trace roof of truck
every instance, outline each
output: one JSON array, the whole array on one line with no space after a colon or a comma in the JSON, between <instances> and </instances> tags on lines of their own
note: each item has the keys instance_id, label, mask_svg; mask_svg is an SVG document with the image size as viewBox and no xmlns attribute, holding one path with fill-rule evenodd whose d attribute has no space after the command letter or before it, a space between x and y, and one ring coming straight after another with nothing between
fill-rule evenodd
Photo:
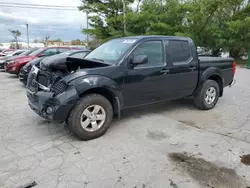
<instances>
[{"instance_id":1,"label":"roof of truck","mask_svg":"<svg viewBox=\"0 0 250 188\"><path fill-rule=\"evenodd\" d=\"M147 35L149 36L145 35L147 36L135 36L121 37L124 39L140 39L155 38L164 38L169 39L184 40L192 40L192 39L187 37L173 36L156 35Z\"/></svg>"}]
</instances>

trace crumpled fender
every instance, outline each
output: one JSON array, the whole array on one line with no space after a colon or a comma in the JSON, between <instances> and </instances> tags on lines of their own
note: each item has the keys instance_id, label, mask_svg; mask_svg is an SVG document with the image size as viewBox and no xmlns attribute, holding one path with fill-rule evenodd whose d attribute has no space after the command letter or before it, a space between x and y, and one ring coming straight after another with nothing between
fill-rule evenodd
<instances>
[{"instance_id":1,"label":"crumpled fender","mask_svg":"<svg viewBox=\"0 0 250 188\"><path fill-rule=\"evenodd\" d=\"M76 79L73 80L74 84L72 85L74 85L79 96L85 92L91 89L100 88L106 89L114 95L114 97L118 98L120 103L123 103L122 95L120 91L120 89L117 83L113 80L104 76L98 75L89 75L86 77L80 77Z\"/></svg>"}]
</instances>

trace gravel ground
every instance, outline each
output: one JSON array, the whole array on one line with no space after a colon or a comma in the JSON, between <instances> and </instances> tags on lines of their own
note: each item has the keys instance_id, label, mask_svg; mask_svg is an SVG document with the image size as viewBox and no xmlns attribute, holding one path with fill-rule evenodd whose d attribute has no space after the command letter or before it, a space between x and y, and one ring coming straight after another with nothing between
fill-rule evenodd
<instances>
[{"instance_id":1,"label":"gravel ground","mask_svg":"<svg viewBox=\"0 0 250 188\"><path fill-rule=\"evenodd\" d=\"M248 82L250 78L249 70L238 68L236 76L237 82L234 87L225 89L224 95L214 109L209 111L201 111L196 109L189 100L184 100L127 110L122 113L122 120L114 122L108 132L101 138L86 142L80 141L70 134L65 124L59 124L51 123L37 116L28 106L24 87L14 76L0 71L0 129L0 188L13 188L34 181L38 184L34 188L93 188L118 188L122 187L129 188L194 188L204 187L229 188L250 186L250 167L246 165L250 162L248 158L243 158L250 153L250 130L249 113L250 107L249 103L250 89Z\"/></svg>"}]
</instances>

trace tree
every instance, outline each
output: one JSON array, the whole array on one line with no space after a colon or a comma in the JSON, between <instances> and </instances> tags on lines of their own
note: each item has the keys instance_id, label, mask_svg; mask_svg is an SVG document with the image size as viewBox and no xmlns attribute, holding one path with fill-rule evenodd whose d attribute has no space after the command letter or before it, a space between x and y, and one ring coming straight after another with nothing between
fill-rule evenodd
<instances>
[{"instance_id":1,"label":"tree","mask_svg":"<svg viewBox=\"0 0 250 188\"><path fill-rule=\"evenodd\" d=\"M82 45L84 43L79 40L81 39L76 39L78 40L73 40L71 41L71 45Z\"/></svg>"},{"instance_id":2,"label":"tree","mask_svg":"<svg viewBox=\"0 0 250 188\"><path fill-rule=\"evenodd\" d=\"M86 41L87 47L89 50L93 50L98 47L101 43L100 40L97 39L92 37L91 39L90 37L90 41L89 39L88 44Z\"/></svg>"},{"instance_id":3,"label":"tree","mask_svg":"<svg viewBox=\"0 0 250 188\"><path fill-rule=\"evenodd\" d=\"M40 41L38 39L34 39L33 41L34 43L38 43Z\"/></svg>"},{"instance_id":4,"label":"tree","mask_svg":"<svg viewBox=\"0 0 250 188\"><path fill-rule=\"evenodd\" d=\"M18 41L18 37L22 36L21 35L21 32L19 30L15 30L9 29L9 31L13 37L14 38L13 41L15 42L16 46L16 47L14 48L19 49Z\"/></svg>"},{"instance_id":5,"label":"tree","mask_svg":"<svg viewBox=\"0 0 250 188\"><path fill-rule=\"evenodd\" d=\"M127 21L128 25L127 27L130 34L137 35L174 35L178 32L182 32L182 25L184 17L185 11L182 4L177 0L168 0L164 4L162 0L144 0L139 12L132 12L128 15L128 19Z\"/></svg>"},{"instance_id":6,"label":"tree","mask_svg":"<svg viewBox=\"0 0 250 188\"><path fill-rule=\"evenodd\" d=\"M61 42L63 41L59 38L52 40L49 41L57 42Z\"/></svg>"},{"instance_id":7,"label":"tree","mask_svg":"<svg viewBox=\"0 0 250 188\"><path fill-rule=\"evenodd\" d=\"M236 58L238 58L243 54L247 53L250 49L250 5L249 3L244 7L242 4L239 9L235 11L230 20L228 20L225 24L226 30L227 31L222 34L222 44L230 51L230 55Z\"/></svg>"},{"instance_id":8,"label":"tree","mask_svg":"<svg viewBox=\"0 0 250 188\"><path fill-rule=\"evenodd\" d=\"M236 58L250 49L250 0L166 0L125 0L126 4L126 19L127 35L174 35L191 37L195 42L197 46L203 47L212 51L214 55L218 55L221 49L229 51L232 56ZM91 29L84 29L82 33L87 34L101 41L101 43L113 38L124 36L123 27L123 11L122 0L82 0L83 5L79 7L79 10L89 13L90 23ZM136 4L136 8L131 8L131 3Z\"/></svg>"},{"instance_id":9,"label":"tree","mask_svg":"<svg viewBox=\"0 0 250 188\"><path fill-rule=\"evenodd\" d=\"M41 40L39 41L45 45L43 46L48 46L48 41L50 37L48 34L47 36L46 36Z\"/></svg>"},{"instance_id":10,"label":"tree","mask_svg":"<svg viewBox=\"0 0 250 188\"><path fill-rule=\"evenodd\" d=\"M90 21L89 24L91 28L92 29L84 29L82 33L87 34L100 40L103 42L112 38L117 37L124 36L123 27L123 4L122 0L96 0L98 1L92 0L82 0L83 4L83 5L79 7L79 11L80 10L84 12L88 12ZM132 12L131 8L129 8L129 4L134 2L134 0L125 0L126 2L126 11L128 12Z\"/></svg>"}]
</instances>

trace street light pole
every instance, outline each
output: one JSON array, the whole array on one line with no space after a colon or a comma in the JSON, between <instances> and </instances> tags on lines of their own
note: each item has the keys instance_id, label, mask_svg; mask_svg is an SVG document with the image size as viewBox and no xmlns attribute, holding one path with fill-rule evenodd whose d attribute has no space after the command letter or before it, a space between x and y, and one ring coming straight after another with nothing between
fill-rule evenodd
<instances>
[{"instance_id":1,"label":"street light pole","mask_svg":"<svg viewBox=\"0 0 250 188\"><path fill-rule=\"evenodd\" d=\"M29 50L29 34L28 30L29 26L26 22L27 34L27 46Z\"/></svg>"},{"instance_id":2,"label":"street light pole","mask_svg":"<svg viewBox=\"0 0 250 188\"><path fill-rule=\"evenodd\" d=\"M87 10L86 14L87 20L87 31L89 28L89 14ZM89 35L87 33L87 45L89 45Z\"/></svg>"},{"instance_id":3,"label":"street light pole","mask_svg":"<svg viewBox=\"0 0 250 188\"><path fill-rule=\"evenodd\" d=\"M122 0L123 6L123 19L124 31L124 35L126 35L126 7L125 0Z\"/></svg>"}]
</instances>

